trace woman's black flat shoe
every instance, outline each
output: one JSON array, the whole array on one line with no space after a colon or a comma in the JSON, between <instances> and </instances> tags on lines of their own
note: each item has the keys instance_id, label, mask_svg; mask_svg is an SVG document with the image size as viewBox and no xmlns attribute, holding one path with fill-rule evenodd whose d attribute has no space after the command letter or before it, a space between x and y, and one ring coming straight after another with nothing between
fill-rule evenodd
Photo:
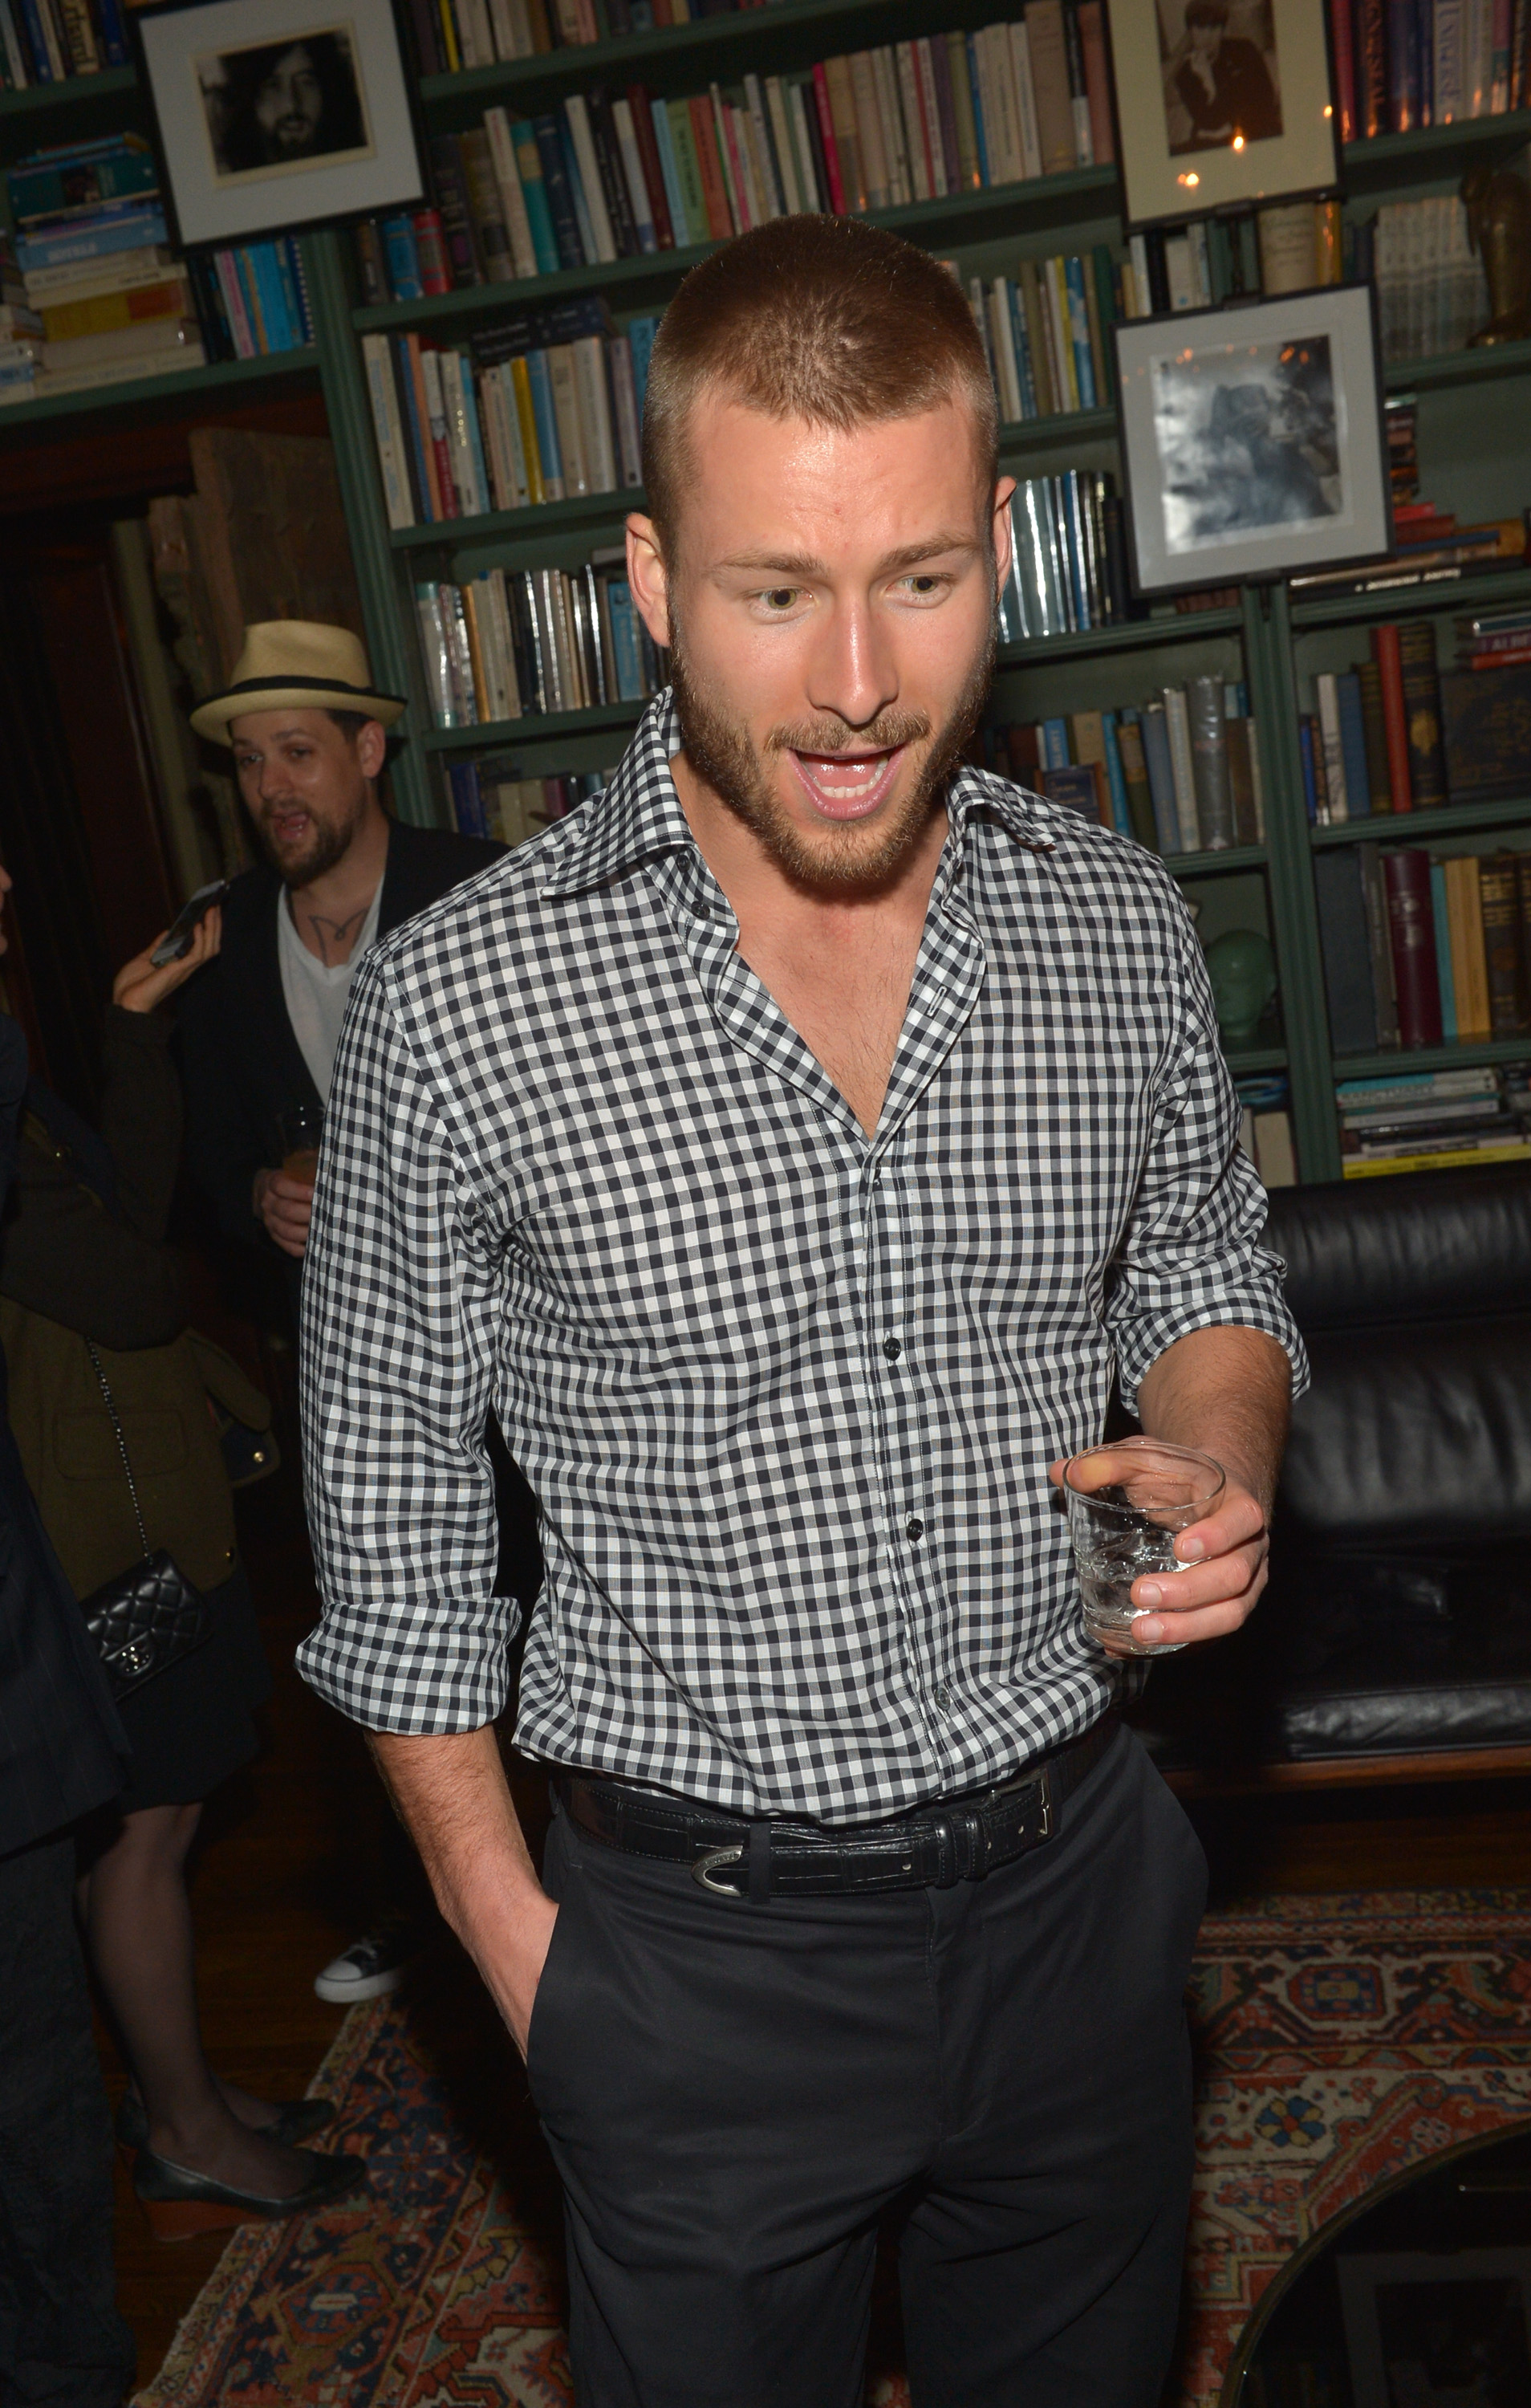
<instances>
[{"instance_id":1,"label":"woman's black flat shoe","mask_svg":"<svg viewBox=\"0 0 1531 2408\"><path fill-rule=\"evenodd\" d=\"M135 2170L135 2189L155 2238L171 2241L250 2221L285 2219L325 2205L365 2184L365 2161L349 2155L326 2156L306 2150L300 2152L309 2173L298 2191L279 2198L249 2194L139 2148Z\"/></svg>"},{"instance_id":2,"label":"woman's black flat shoe","mask_svg":"<svg viewBox=\"0 0 1531 2408\"><path fill-rule=\"evenodd\" d=\"M319 2099L306 2099L282 2103L272 2123L255 2128L260 2137L280 2146L297 2147L332 2123L336 2112L333 2102ZM116 2139L122 2148L136 2151L147 2148L149 2136L147 2111L138 2096L129 2089L121 2101L115 2123Z\"/></svg>"}]
</instances>

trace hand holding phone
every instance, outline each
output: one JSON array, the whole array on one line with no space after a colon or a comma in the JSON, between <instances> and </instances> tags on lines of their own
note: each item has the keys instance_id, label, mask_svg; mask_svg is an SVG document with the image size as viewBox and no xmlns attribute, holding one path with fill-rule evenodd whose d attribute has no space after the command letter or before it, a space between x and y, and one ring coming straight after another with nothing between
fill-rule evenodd
<instances>
[{"instance_id":1,"label":"hand holding phone","mask_svg":"<svg viewBox=\"0 0 1531 2408\"><path fill-rule=\"evenodd\" d=\"M222 910L215 898L199 916L179 956L154 966L166 939L163 938L151 952L146 950L119 969L112 985L112 1001L115 1007L141 1014L152 1011L220 951L222 939Z\"/></svg>"},{"instance_id":2,"label":"hand holding phone","mask_svg":"<svg viewBox=\"0 0 1531 2408\"><path fill-rule=\"evenodd\" d=\"M196 928L208 910L222 903L229 890L230 881L222 878L204 885L192 896L177 915L170 927L154 946L150 955L150 965L156 969L184 958L191 950Z\"/></svg>"}]
</instances>

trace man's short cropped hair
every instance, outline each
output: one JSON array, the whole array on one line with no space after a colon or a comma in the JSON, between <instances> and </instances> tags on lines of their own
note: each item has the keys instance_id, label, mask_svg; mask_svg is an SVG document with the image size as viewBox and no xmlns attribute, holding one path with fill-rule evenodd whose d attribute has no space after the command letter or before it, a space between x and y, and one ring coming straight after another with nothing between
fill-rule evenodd
<instances>
[{"instance_id":1,"label":"man's short cropped hair","mask_svg":"<svg viewBox=\"0 0 1531 2408\"><path fill-rule=\"evenodd\" d=\"M858 221L822 215L794 215L749 231L690 272L664 314L652 350L645 398L642 452L648 507L664 552L671 552L685 482L688 419L700 394L708 387L769 418L798 418L840 431L921 413L958 398L972 411L978 466L991 489L997 470L997 407L985 356L966 296L955 278L926 252L891 234Z\"/></svg>"}]
</instances>

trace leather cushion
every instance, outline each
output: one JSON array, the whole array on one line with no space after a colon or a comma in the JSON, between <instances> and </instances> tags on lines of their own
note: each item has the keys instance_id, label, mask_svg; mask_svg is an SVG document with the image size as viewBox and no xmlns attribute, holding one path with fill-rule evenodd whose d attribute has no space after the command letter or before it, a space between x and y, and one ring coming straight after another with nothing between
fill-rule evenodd
<instances>
[{"instance_id":1,"label":"leather cushion","mask_svg":"<svg viewBox=\"0 0 1531 2408\"><path fill-rule=\"evenodd\" d=\"M1517 1164L1453 1172L1431 1172L1272 1191L1266 1240L1287 1263L1287 1300L1305 1337L1316 1331L1524 1311L1531 1292L1531 1166Z\"/></svg>"},{"instance_id":2,"label":"leather cushion","mask_svg":"<svg viewBox=\"0 0 1531 2408\"><path fill-rule=\"evenodd\" d=\"M1339 1756L1439 1750L1531 1742L1531 1607L1524 1596L1489 1593L1436 1619L1395 1610L1314 1617L1307 1631L1309 1662L1278 1686L1268 1704L1266 1755L1298 1762Z\"/></svg>"},{"instance_id":3,"label":"leather cushion","mask_svg":"<svg viewBox=\"0 0 1531 2408\"><path fill-rule=\"evenodd\" d=\"M1296 1405L1281 1483L1281 1509L1297 1536L1309 1542L1381 1550L1437 1545L1481 1547L1531 1535L1531 1314L1524 1310L1530 1279L1517 1299L1522 1311L1490 1319L1435 1323L1409 1330L1362 1329L1309 1336L1314 1384Z\"/></svg>"}]
</instances>

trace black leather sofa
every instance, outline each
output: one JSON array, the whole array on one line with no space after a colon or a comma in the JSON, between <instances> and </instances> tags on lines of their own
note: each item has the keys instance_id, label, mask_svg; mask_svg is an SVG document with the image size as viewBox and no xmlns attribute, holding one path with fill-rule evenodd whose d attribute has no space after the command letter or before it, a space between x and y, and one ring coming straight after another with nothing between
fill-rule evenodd
<instances>
[{"instance_id":1,"label":"black leather sofa","mask_svg":"<svg viewBox=\"0 0 1531 2408\"><path fill-rule=\"evenodd\" d=\"M1271 1586L1252 1622L1234 1639L1161 1661L1130 1715L1174 1784L1185 1790L1531 1770L1531 1168L1519 1165L1276 1191L1271 1197L1268 1241L1288 1262L1288 1297L1312 1356L1313 1386L1297 1405L1274 1520Z\"/></svg>"}]
</instances>

